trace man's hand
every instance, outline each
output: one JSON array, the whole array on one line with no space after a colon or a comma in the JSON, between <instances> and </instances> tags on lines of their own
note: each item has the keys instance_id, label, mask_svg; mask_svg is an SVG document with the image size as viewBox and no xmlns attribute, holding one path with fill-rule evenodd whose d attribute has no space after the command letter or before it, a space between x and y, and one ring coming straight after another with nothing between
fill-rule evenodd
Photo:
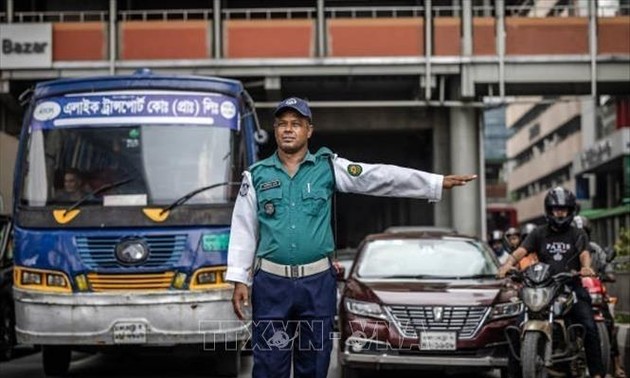
<instances>
[{"instance_id":1,"label":"man's hand","mask_svg":"<svg viewBox=\"0 0 630 378\"><path fill-rule=\"evenodd\" d=\"M240 320L244 320L245 316L241 307L241 301L243 306L250 306L249 301L249 293L247 285L243 283L237 282L234 287L233 297L232 298L233 310L236 315Z\"/></svg>"},{"instance_id":2,"label":"man's hand","mask_svg":"<svg viewBox=\"0 0 630 378\"><path fill-rule=\"evenodd\" d=\"M580 271L580 275L584 277L596 276L595 275L595 273L592 268L588 267L582 267Z\"/></svg>"},{"instance_id":3,"label":"man's hand","mask_svg":"<svg viewBox=\"0 0 630 378\"><path fill-rule=\"evenodd\" d=\"M510 270L514 269L513 266L512 266L508 264L503 264L499 269L497 275L498 278L505 278L507 274Z\"/></svg>"},{"instance_id":4,"label":"man's hand","mask_svg":"<svg viewBox=\"0 0 630 378\"><path fill-rule=\"evenodd\" d=\"M450 189L456 186L464 186L468 182L473 180L477 178L477 175L450 175L444 176L443 183L443 189Z\"/></svg>"}]
</instances>

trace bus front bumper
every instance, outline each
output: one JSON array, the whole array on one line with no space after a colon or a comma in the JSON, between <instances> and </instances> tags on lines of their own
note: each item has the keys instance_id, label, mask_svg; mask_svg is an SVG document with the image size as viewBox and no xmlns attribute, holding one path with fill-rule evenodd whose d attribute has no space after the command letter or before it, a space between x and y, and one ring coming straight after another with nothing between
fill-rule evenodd
<instances>
[{"instance_id":1,"label":"bus front bumper","mask_svg":"<svg viewBox=\"0 0 630 378\"><path fill-rule=\"evenodd\" d=\"M220 343L244 342L250 337L249 322L243 323L234 316L231 303L232 289L224 289L200 292L190 291L174 291L155 293L86 293L61 294L34 292L14 288L17 339L20 343L52 345L103 345L136 344L151 346L163 346L179 344L203 344L211 347Z\"/></svg>"}]
</instances>

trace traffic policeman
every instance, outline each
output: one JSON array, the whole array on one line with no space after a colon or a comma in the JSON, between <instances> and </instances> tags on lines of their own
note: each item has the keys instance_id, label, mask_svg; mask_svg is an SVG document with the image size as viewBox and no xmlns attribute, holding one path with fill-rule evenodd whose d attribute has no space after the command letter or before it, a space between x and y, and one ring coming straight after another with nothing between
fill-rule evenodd
<instances>
[{"instance_id":1,"label":"traffic policeman","mask_svg":"<svg viewBox=\"0 0 630 378\"><path fill-rule=\"evenodd\" d=\"M330 259L335 247L331 226L331 201L334 190L372 195L423 198L435 201L441 200L442 190L464 185L476 175L453 175L445 176L389 165L355 163L337 156L325 147L313 154L308 150L308 140L313 133L312 114L307 102L299 98L291 97L284 100L275 108L274 133L278 148L273 155L254 164L245 172L233 212L226 279L235 283L232 302L235 314L241 319L245 319L245 309L249 307L249 287L251 284L253 377L289 377L292 361L294 366L294 377L326 377L332 348L331 336L336 302L336 289L335 268Z\"/></svg>"}]
</instances>

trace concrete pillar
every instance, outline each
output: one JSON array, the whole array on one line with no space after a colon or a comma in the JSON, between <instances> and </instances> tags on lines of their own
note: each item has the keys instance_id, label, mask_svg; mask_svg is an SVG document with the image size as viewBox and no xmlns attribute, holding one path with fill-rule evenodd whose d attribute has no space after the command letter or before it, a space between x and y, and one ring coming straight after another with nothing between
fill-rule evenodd
<instances>
[{"instance_id":1,"label":"concrete pillar","mask_svg":"<svg viewBox=\"0 0 630 378\"><path fill-rule=\"evenodd\" d=\"M449 136L450 136L448 121L444 123L444 120L448 120L448 112L447 108L431 108L433 129L432 131L433 147L433 172L443 174L447 174L451 172L450 161L451 156ZM436 203L434 209L434 225L442 227L452 227L451 210L451 192L444 192L442 200Z\"/></svg>"},{"instance_id":2,"label":"concrete pillar","mask_svg":"<svg viewBox=\"0 0 630 378\"><path fill-rule=\"evenodd\" d=\"M118 36L117 29L117 24L116 20L117 16L117 7L116 0L110 0L109 3L109 69L110 75L114 75L116 71L116 60L118 56L118 47L117 40Z\"/></svg>"},{"instance_id":3,"label":"concrete pillar","mask_svg":"<svg viewBox=\"0 0 630 378\"><path fill-rule=\"evenodd\" d=\"M6 9L7 23L11 23L13 22L14 12L14 1L12 0L6 0Z\"/></svg>"},{"instance_id":4,"label":"concrete pillar","mask_svg":"<svg viewBox=\"0 0 630 378\"><path fill-rule=\"evenodd\" d=\"M317 57L325 57L327 53L326 48L326 28L324 8L324 0L317 0Z\"/></svg>"},{"instance_id":5,"label":"concrete pillar","mask_svg":"<svg viewBox=\"0 0 630 378\"><path fill-rule=\"evenodd\" d=\"M215 59L222 59L222 36L221 13L221 0L214 0L213 5L213 31L214 49L213 54Z\"/></svg>"},{"instance_id":6,"label":"concrete pillar","mask_svg":"<svg viewBox=\"0 0 630 378\"><path fill-rule=\"evenodd\" d=\"M588 148L593 142L597 140L597 105L595 102L595 97L587 96L581 97L581 125L582 145L582 149Z\"/></svg>"},{"instance_id":7,"label":"concrete pillar","mask_svg":"<svg viewBox=\"0 0 630 378\"><path fill-rule=\"evenodd\" d=\"M450 174L475 174L479 175L478 179L463 187L453 188L451 195L451 214L453 226L461 233L481 236L482 229L481 188L480 182L485 179L480 165L479 132L479 119L476 108L471 107L450 107L450 155L451 167ZM451 93L458 93L459 83L453 83Z\"/></svg>"}]
</instances>

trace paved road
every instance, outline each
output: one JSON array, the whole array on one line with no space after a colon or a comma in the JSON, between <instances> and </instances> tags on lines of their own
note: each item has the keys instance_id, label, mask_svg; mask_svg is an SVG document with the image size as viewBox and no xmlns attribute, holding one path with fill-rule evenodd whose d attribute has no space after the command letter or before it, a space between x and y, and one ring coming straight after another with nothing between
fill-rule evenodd
<instances>
[{"instance_id":1,"label":"paved road","mask_svg":"<svg viewBox=\"0 0 630 378\"><path fill-rule=\"evenodd\" d=\"M124 354L95 354L73 353L73 360L68 377L94 378L99 377L134 378L141 377L202 377L207 378L211 377L212 365L209 358L202 354L176 350L160 352ZM0 378L39 378L44 376L41 366L41 355L30 348L20 347L17 351L17 357L7 362L0 362ZM242 356L242 369L239 378L251 377L252 361L251 356ZM340 378L341 374L337 364L335 350L330 368L328 378ZM467 373L448 375L452 377L499 377L498 372L474 375ZM390 371L376 371L364 374L367 377L390 377L395 374ZM418 371L395 371L396 378L418 377ZM422 378L445 377L442 372L422 372Z\"/></svg>"}]
</instances>

